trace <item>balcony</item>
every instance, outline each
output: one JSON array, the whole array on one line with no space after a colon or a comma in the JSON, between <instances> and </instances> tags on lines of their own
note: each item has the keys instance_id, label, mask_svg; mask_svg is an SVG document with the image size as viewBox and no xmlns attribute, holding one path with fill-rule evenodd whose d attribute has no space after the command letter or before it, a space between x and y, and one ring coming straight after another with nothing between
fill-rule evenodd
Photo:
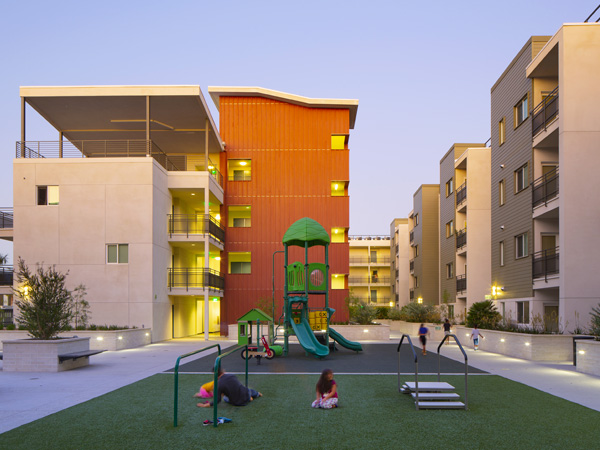
<instances>
[{"instance_id":1,"label":"balcony","mask_svg":"<svg viewBox=\"0 0 600 450\"><path fill-rule=\"evenodd\" d=\"M541 103L536 106L532 112L532 136L536 136L540 131L545 130L550 123L558 116L558 87L557 87L543 99Z\"/></svg>"},{"instance_id":2,"label":"balcony","mask_svg":"<svg viewBox=\"0 0 600 450\"><path fill-rule=\"evenodd\" d=\"M462 185L457 188L456 193L456 206L457 208L467 200L466 180Z\"/></svg>"},{"instance_id":3,"label":"balcony","mask_svg":"<svg viewBox=\"0 0 600 450\"><path fill-rule=\"evenodd\" d=\"M171 292L174 289L183 289L187 292L191 290L200 290L223 291L225 284L224 278L221 273L212 269L194 268L168 268L168 287Z\"/></svg>"},{"instance_id":4,"label":"balcony","mask_svg":"<svg viewBox=\"0 0 600 450\"><path fill-rule=\"evenodd\" d=\"M10 308L0 308L0 324L5 325L9 325L13 323L13 309L9 307Z\"/></svg>"},{"instance_id":5,"label":"balcony","mask_svg":"<svg viewBox=\"0 0 600 450\"><path fill-rule=\"evenodd\" d=\"M461 294L465 291L467 290L467 281L466 274L462 274L464 275L457 275L456 278L456 288L457 294Z\"/></svg>"},{"instance_id":6,"label":"balcony","mask_svg":"<svg viewBox=\"0 0 600 450\"><path fill-rule=\"evenodd\" d=\"M369 264L374 265L390 265L391 261L389 257L385 257L379 256L379 257L372 258L374 257L369 258Z\"/></svg>"},{"instance_id":7,"label":"balcony","mask_svg":"<svg viewBox=\"0 0 600 450\"><path fill-rule=\"evenodd\" d=\"M349 258L349 264L354 265L367 265L369 261L369 258L367 257L353 257Z\"/></svg>"},{"instance_id":8,"label":"balcony","mask_svg":"<svg viewBox=\"0 0 600 450\"><path fill-rule=\"evenodd\" d=\"M538 206L543 205L547 206L549 200L551 200L557 197L559 192L559 180L558 165L557 167L537 179L533 182L532 199L532 207L535 208Z\"/></svg>"},{"instance_id":9,"label":"balcony","mask_svg":"<svg viewBox=\"0 0 600 450\"><path fill-rule=\"evenodd\" d=\"M549 276L559 274L559 246L554 248L540 251L533 254L532 263L532 273L533 279L538 279L542 278L547 280Z\"/></svg>"},{"instance_id":10,"label":"balcony","mask_svg":"<svg viewBox=\"0 0 600 450\"><path fill-rule=\"evenodd\" d=\"M0 229L10 229L14 228L14 219L13 208L0 208Z\"/></svg>"},{"instance_id":11,"label":"balcony","mask_svg":"<svg viewBox=\"0 0 600 450\"><path fill-rule=\"evenodd\" d=\"M369 276L364 277L350 277L348 281L349 281L349 285L389 285L390 283L390 277Z\"/></svg>"},{"instance_id":12,"label":"balcony","mask_svg":"<svg viewBox=\"0 0 600 450\"><path fill-rule=\"evenodd\" d=\"M466 246L467 242L467 236L466 227L465 229L456 231L456 249L459 250Z\"/></svg>"},{"instance_id":13,"label":"balcony","mask_svg":"<svg viewBox=\"0 0 600 450\"><path fill-rule=\"evenodd\" d=\"M178 171L197 170L195 162L200 161L204 165L204 157L195 154L185 155L174 154L168 155L164 152L151 140L75 140L71 141L16 141L16 158L105 158L128 157L152 157L165 169L169 171ZM208 171L219 185L223 187L223 175L209 162Z\"/></svg>"},{"instance_id":14,"label":"balcony","mask_svg":"<svg viewBox=\"0 0 600 450\"><path fill-rule=\"evenodd\" d=\"M411 274L414 273L414 259L412 260L410 260L409 263L410 272Z\"/></svg>"},{"instance_id":15,"label":"balcony","mask_svg":"<svg viewBox=\"0 0 600 450\"><path fill-rule=\"evenodd\" d=\"M169 236L173 238L173 235L185 235L187 239L191 235L203 235L208 234L223 244L225 237L225 230L217 220L213 216L196 214L168 214L168 228Z\"/></svg>"},{"instance_id":16,"label":"balcony","mask_svg":"<svg viewBox=\"0 0 600 450\"><path fill-rule=\"evenodd\" d=\"M410 239L410 243L412 243L414 240L414 231L411 231L409 234Z\"/></svg>"},{"instance_id":17,"label":"balcony","mask_svg":"<svg viewBox=\"0 0 600 450\"><path fill-rule=\"evenodd\" d=\"M409 291L409 298L410 300L414 300L414 290L412 287Z\"/></svg>"},{"instance_id":18,"label":"balcony","mask_svg":"<svg viewBox=\"0 0 600 450\"><path fill-rule=\"evenodd\" d=\"M11 265L2 265L4 266L0 266L0 286L13 286L13 266Z\"/></svg>"}]
</instances>

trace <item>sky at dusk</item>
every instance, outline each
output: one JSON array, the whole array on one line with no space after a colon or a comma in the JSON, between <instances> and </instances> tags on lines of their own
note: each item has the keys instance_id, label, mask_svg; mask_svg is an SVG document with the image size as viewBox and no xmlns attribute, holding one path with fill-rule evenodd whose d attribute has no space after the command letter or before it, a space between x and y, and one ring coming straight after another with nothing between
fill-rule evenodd
<instances>
[{"instance_id":1,"label":"sky at dusk","mask_svg":"<svg viewBox=\"0 0 600 450\"><path fill-rule=\"evenodd\" d=\"M412 207L412 195L421 184L439 183L439 161L454 142L486 142L490 136L490 89L531 35L554 35L563 23L583 22L598 5L598 1L506 0L502 2L474 1L299 1L127 1L23 1L3 1L0 24L0 207L12 207L12 160L15 155L15 143L20 137L20 86L83 85L200 85L217 124L218 112L207 91L207 86L257 86L313 98L359 99L356 125L350 136L350 235L389 235L389 226L394 217L406 217ZM27 140L58 140L58 133L28 109ZM12 245L0 240L0 253L8 253L12 262Z\"/></svg>"}]
</instances>

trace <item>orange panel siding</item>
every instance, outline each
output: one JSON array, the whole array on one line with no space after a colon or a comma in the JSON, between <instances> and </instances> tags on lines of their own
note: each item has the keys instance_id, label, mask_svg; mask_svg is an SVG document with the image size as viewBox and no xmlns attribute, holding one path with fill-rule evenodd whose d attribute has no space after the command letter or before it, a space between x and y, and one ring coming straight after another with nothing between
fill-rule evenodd
<instances>
[{"instance_id":1,"label":"orange panel siding","mask_svg":"<svg viewBox=\"0 0 600 450\"><path fill-rule=\"evenodd\" d=\"M226 274L226 286L225 297L221 303L222 332L226 333L228 324L233 323L250 309L256 306L259 298L272 298L272 268L273 252L284 249L280 241L290 225L302 217L310 217L319 222L329 233L332 227L349 227L349 197L331 197L331 180L349 180L349 150L330 150L332 134L349 132L349 111L344 109L310 108L258 97L220 97L220 134L226 143L226 151L221 156L221 167L226 168L228 159L252 159L251 181L226 181L222 223L227 223L227 205L252 205L251 228L227 228L225 250L221 268L224 274L228 270L227 252L251 251L251 274ZM329 245L330 273L349 273L348 243ZM281 315L284 277L283 273L284 255L275 255L276 319ZM336 309L333 321L347 321L348 315L344 301L348 294L348 289L330 291L330 306ZM309 250L309 260L323 262L325 253L321 247ZM303 261L303 249L292 248L288 262ZM311 296L310 306L324 306L324 296Z\"/></svg>"}]
</instances>

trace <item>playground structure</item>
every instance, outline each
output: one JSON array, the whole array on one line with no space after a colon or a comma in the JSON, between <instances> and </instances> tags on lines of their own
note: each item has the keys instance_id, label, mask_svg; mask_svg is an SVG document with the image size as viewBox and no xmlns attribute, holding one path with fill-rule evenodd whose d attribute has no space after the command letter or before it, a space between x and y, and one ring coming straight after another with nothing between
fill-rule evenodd
<instances>
[{"instance_id":1,"label":"playground structure","mask_svg":"<svg viewBox=\"0 0 600 450\"><path fill-rule=\"evenodd\" d=\"M329 307L329 262L328 254L330 239L325 229L317 222L309 218L302 218L290 226L284 235L282 242L284 246L285 270L283 317L283 335L284 341L283 354L287 356L289 349L289 335L295 335L306 353L322 359L330 353L330 338L346 348L356 351L363 351L360 343L349 341L330 327L331 318L336 310ZM314 246L324 246L324 262L308 262L308 249ZM304 248L304 265L300 262L288 263L290 245ZM319 308L309 307L310 296L324 296L324 305ZM317 338L317 333L321 339Z\"/></svg>"},{"instance_id":2,"label":"playground structure","mask_svg":"<svg viewBox=\"0 0 600 450\"><path fill-rule=\"evenodd\" d=\"M259 365L262 358L272 359L276 355L281 355L282 351L281 346L269 345L269 341L273 342L272 327L273 319L261 310L256 308L251 310L238 319L238 345L248 347L241 352L242 359L249 359L256 356ZM269 331L268 340L262 333L262 326L266 326ZM255 324L255 333L252 332Z\"/></svg>"}]
</instances>

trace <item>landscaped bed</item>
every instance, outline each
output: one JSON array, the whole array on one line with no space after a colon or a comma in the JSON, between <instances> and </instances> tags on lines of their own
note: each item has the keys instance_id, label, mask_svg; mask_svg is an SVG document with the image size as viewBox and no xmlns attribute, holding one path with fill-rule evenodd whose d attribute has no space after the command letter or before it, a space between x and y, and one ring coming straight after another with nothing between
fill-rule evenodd
<instances>
[{"instance_id":1,"label":"landscaped bed","mask_svg":"<svg viewBox=\"0 0 600 450\"><path fill-rule=\"evenodd\" d=\"M250 385L265 394L246 407L220 406L218 414L233 420L216 428L202 426L202 421L212 418L212 409L199 409L192 395L210 375L180 375L179 427L173 428L173 374L159 374L131 385L5 433L1 437L2 446L7 448L92 449L237 448L299 449L316 448L354 449L361 448L432 448L450 447L464 449L596 448L598 444L597 424L600 420L600 413L498 376L474 375L469 377L469 410L436 410L416 411L411 398L397 392L397 377L393 375L335 375L340 395L340 407L336 410L315 410L310 408L317 375L250 375ZM465 379L460 376L444 376L443 380L453 383L462 397ZM422 381L432 381L436 378L423 376Z\"/></svg>"}]
</instances>

